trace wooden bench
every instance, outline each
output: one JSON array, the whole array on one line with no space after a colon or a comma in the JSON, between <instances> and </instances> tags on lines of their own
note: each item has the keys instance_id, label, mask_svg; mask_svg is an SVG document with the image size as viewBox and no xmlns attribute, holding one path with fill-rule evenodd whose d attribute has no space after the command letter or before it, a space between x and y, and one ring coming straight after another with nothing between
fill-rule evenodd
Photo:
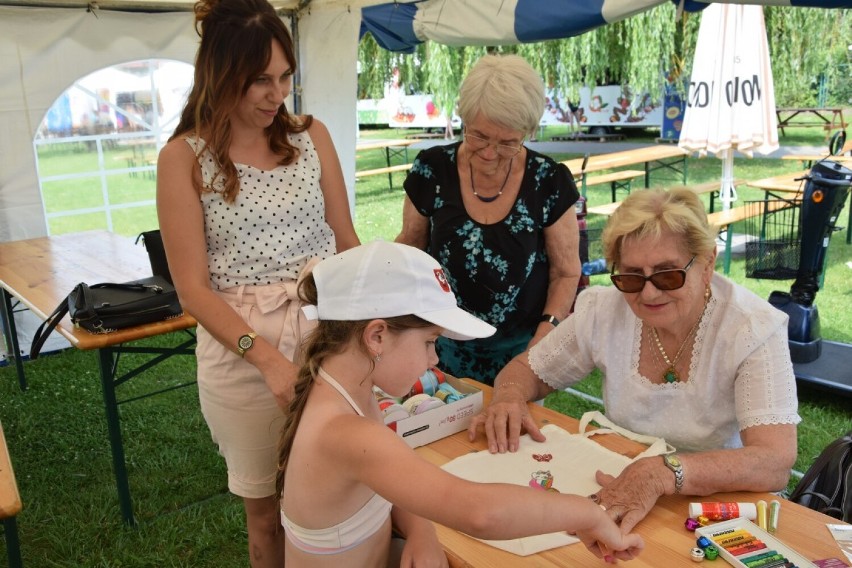
<instances>
[{"instance_id":1,"label":"wooden bench","mask_svg":"<svg viewBox=\"0 0 852 568\"><path fill-rule=\"evenodd\" d=\"M620 141L626 139L625 134L609 133L594 134L590 133L575 133L575 134L556 136L551 137L551 141L596 141L600 142L613 141Z\"/></svg>"},{"instance_id":2,"label":"wooden bench","mask_svg":"<svg viewBox=\"0 0 852 568\"><path fill-rule=\"evenodd\" d=\"M844 145L836 155L831 155L828 151L818 154L791 154L782 156L782 159L789 160L798 160L803 162L803 166L809 168L817 161L826 160L840 161L843 162L852 160L852 139L846 141Z\"/></svg>"},{"instance_id":3,"label":"wooden bench","mask_svg":"<svg viewBox=\"0 0 852 568\"><path fill-rule=\"evenodd\" d=\"M3 431L0 424L0 519L3 523L8 559L10 568L21 568L22 564L16 521L16 517L22 509L22 505L16 481Z\"/></svg>"},{"instance_id":4,"label":"wooden bench","mask_svg":"<svg viewBox=\"0 0 852 568\"><path fill-rule=\"evenodd\" d=\"M601 215L608 216L612 215L617 208L622 204L621 200L616 202L608 203L607 204L589 207L587 209L587 214L596 214Z\"/></svg>"},{"instance_id":5,"label":"wooden bench","mask_svg":"<svg viewBox=\"0 0 852 568\"><path fill-rule=\"evenodd\" d=\"M714 193L720 189L720 181L715 180L699 184L686 186L697 194ZM621 200L607 204L589 207L587 209L587 213L592 214L597 214L607 216L611 215L621 204ZM736 186L746 183L746 181L741 179L735 179L732 183ZM710 212L713 213L713 201L714 195L711 195L710 208Z\"/></svg>"},{"instance_id":6,"label":"wooden bench","mask_svg":"<svg viewBox=\"0 0 852 568\"><path fill-rule=\"evenodd\" d=\"M386 160L386 168L378 168L370 170L364 170L355 174L356 180L362 177L386 173L388 177L389 188L393 189L393 183L392 174L396 171L402 171L411 167L411 165L393 166L391 162L393 156L404 156L405 162L408 162L408 147L418 142L418 139L392 139L390 140L365 140L356 144L356 152L379 149L384 151Z\"/></svg>"},{"instance_id":7,"label":"wooden bench","mask_svg":"<svg viewBox=\"0 0 852 568\"><path fill-rule=\"evenodd\" d=\"M585 183L586 187L598 185L610 184L612 201L616 202L616 191L619 189L625 189L629 195L631 188L632 180L644 176L646 172L638 170L622 170L597 176L585 177Z\"/></svg>"},{"instance_id":8,"label":"wooden bench","mask_svg":"<svg viewBox=\"0 0 852 568\"><path fill-rule=\"evenodd\" d=\"M805 170L797 172L787 173L748 182L748 186L753 188L760 189L768 193L778 192L787 194L792 193L798 193L804 189L804 182L803 178L809 174L810 170Z\"/></svg>"},{"instance_id":9,"label":"wooden bench","mask_svg":"<svg viewBox=\"0 0 852 568\"><path fill-rule=\"evenodd\" d=\"M715 200L721 187L721 180L712 180L701 184L689 185L687 187L699 195L707 193L710 193L709 213L713 213L715 208ZM734 179L731 184L736 187L747 183L747 180L741 179Z\"/></svg>"},{"instance_id":10,"label":"wooden bench","mask_svg":"<svg viewBox=\"0 0 852 568\"><path fill-rule=\"evenodd\" d=\"M413 164L408 163L373 169L358 171L355 172L355 176L356 180L365 177L387 173L389 175L395 172L405 171L410 170Z\"/></svg>"}]
</instances>

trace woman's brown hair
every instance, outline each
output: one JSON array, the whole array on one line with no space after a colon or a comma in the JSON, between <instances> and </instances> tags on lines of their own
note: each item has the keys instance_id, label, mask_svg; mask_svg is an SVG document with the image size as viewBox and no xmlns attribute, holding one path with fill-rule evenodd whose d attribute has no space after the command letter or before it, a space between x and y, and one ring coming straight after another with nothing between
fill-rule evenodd
<instances>
[{"instance_id":1,"label":"woman's brown hair","mask_svg":"<svg viewBox=\"0 0 852 568\"><path fill-rule=\"evenodd\" d=\"M201 0L194 5L196 30L201 38L196 58L193 85L179 123L170 140L188 135L200 138L203 134L206 147L215 159L218 166L216 177L224 181L223 199L231 204L239 193L239 180L236 168L229 155L231 136L230 117L254 80L263 73L271 58L273 40L280 45L292 72L296 72L297 62L292 39L286 27L271 5L265 0ZM304 132L311 125L312 117L307 115L303 120L289 114L283 103L267 132L270 148L277 155L281 155L280 165L289 165L297 159L299 152L288 140L288 133ZM205 149L198 146L199 155ZM210 190L199 186L198 191Z\"/></svg>"}]
</instances>

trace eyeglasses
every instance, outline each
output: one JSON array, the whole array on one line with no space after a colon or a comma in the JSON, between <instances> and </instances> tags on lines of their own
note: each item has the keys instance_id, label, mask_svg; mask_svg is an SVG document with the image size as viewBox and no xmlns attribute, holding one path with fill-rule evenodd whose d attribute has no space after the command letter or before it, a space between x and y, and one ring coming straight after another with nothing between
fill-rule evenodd
<instances>
[{"instance_id":1,"label":"eyeglasses","mask_svg":"<svg viewBox=\"0 0 852 568\"><path fill-rule=\"evenodd\" d=\"M665 291L676 290L684 286L686 277L686 273L693 264L696 257L694 255L687 265L681 269L672 269L659 271L647 276L640 274L615 274L613 268L610 278L617 289L624 293L637 293L643 290L647 281L650 281L658 290Z\"/></svg>"},{"instance_id":2,"label":"eyeglasses","mask_svg":"<svg viewBox=\"0 0 852 568\"><path fill-rule=\"evenodd\" d=\"M504 144L496 143L493 144L487 140L474 135L465 133L464 135L464 139L473 152L479 152L491 146L495 146L495 151L500 157L507 158L511 158L515 156L521 151L522 143L517 146L513 146Z\"/></svg>"}]
</instances>

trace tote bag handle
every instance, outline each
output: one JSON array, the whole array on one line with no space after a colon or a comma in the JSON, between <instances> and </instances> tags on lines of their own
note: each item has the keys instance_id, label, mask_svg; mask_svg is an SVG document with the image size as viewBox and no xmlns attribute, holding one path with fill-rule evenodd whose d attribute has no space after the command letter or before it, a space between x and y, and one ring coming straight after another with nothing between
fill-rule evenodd
<instances>
[{"instance_id":1,"label":"tote bag handle","mask_svg":"<svg viewBox=\"0 0 852 568\"><path fill-rule=\"evenodd\" d=\"M617 433L624 437L648 446L649 447L635 458L634 461L645 457L650 457L672 453L677 450L662 438L646 435L638 434L617 425L598 411L590 411L583 414L580 420L579 427L579 433L585 437L589 437L599 434L608 434ZM592 420L602 427L587 432L586 429Z\"/></svg>"}]
</instances>

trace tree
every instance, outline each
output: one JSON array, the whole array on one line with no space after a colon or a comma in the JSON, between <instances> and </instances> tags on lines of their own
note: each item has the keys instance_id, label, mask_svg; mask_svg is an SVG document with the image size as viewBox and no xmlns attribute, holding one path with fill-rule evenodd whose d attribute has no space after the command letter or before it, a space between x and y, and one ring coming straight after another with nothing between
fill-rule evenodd
<instances>
[{"instance_id":1,"label":"tree","mask_svg":"<svg viewBox=\"0 0 852 568\"><path fill-rule=\"evenodd\" d=\"M362 39L359 50L359 93L362 98L380 98L394 68L399 68L401 82L408 92L430 92L441 109L454 108L460 83L473 63L486 52L519 54L527 59L541 74L547 85L576 100L582 85L629 84L637 91L659 92L666 79L682 88L690 73L701 13L686 13L678 20L674 4L665 4L613 24L597 28L580 36L531 44L452 47L430 42L418 45L413 54L393 53L380 48L369 34ZM819 103L838 105L849 104L847 45L852 37L852 19L848 11L811 8L764 7L778 106L815 106ZM834 92L820 99L819 85L835 85Z\"/></svg>"}]
</instances>

